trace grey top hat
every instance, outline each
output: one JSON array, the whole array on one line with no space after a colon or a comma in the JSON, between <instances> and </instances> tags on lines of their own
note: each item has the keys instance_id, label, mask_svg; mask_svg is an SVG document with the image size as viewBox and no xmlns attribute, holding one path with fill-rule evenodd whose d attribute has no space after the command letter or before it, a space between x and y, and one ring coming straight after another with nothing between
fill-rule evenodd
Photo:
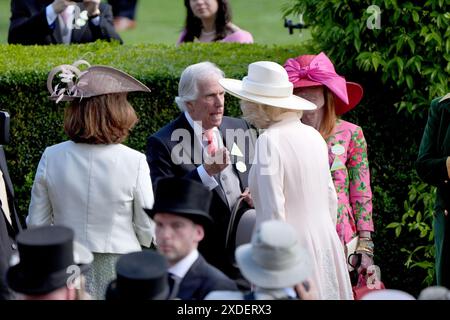
<instances>
[{"instance_id":1,"label":"grey top hat","mask_svg":"<svg viewBox=\"0 0 450 320\"><path fill-rule=\"evenodd\" d=\"M255 232L252 238L251 244L245 244L238 247L235 253L237 263L243 275L251 282L259 287L269 289L275 289L291 287L307 279L312 274L312 263L310 255L300 244L295 229L285 222L276 220L264 221Z\"/></svg>"}]
</instances>

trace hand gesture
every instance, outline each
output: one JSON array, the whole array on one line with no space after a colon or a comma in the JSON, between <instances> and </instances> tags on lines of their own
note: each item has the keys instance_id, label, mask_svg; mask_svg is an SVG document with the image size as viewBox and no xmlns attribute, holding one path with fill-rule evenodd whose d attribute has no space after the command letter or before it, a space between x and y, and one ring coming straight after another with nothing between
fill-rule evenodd
<instances>
[{"instance_id":1,"label":"hand gesture","mask_svg":"<svg viewBox=\"0 0 450 320\"><path fill-rule=\"evenodd\" d=\"M52 4L51 4L54 10L57 14L59 14L65 10L67 6L74 4L74 2L65 0L54 0Z\"/></svg>"},{"instance_id":2,"label":"hand gesture","mask_svg":"<svg viewBox=\"0 0 450 320\"><path fill-rule=\"evenodd\" d=\"M244 198L244 201L252 208L254 208L254 204L252 199L251 194L248 187L247 187L241 195L242 198Z\"/></svg>"},{"instance_id":3,"label":"hand gesture","mask_svg":"<svg viewBox=\"0 0 450 320\"><path fill-rule=\"evenodd\" d=\"M88 13L88 16L96 16L100 14L99 5L100 7L100 0L83 0L83 3Z\"/></svg>"},{"instance_id":4,"label":"hand gesture","mask_svg":"<svg viewBox=\"0 0 450 320\"><path fill-rule=\"evenodd\" d=\"M230 155L229 151L225 148L224 147L219 149L214 153L209 156L207 154L205 157L204 170L211 176L216 175L222 171L229 165L230 161Z\"/></svg>"}]
</instances>

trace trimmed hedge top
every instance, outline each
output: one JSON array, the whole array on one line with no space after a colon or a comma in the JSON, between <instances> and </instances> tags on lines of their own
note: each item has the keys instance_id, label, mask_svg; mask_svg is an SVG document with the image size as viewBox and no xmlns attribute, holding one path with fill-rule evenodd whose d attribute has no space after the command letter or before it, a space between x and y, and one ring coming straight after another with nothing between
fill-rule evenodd
<instances>
[{"instance_id":1,"label":"trimmed hedge top","mask_svg":"<svg viewBox=\"0 0 450 320\"><path fill-rule=\"evenodd\" d=\"M208 60L218 65L228 77L244 74L247 70L247 65L252 62L260 60L274 61L283 64L286 59L307 52L306 46L295 46L290 48L273 46L253 45L247 45L231 43L213 43L209 44L195 43L189 43L179 46L147 44L127 46L102 42L98 41L94 43L79 45L22 46L18 45L0 45L0 81L4 83L26 83L28 77L42 79L54 67L61 64L70 64L79 59L86 59L89 63L108 65L122 70L147 83L151 83L153 77L179 76L184 68L191 64Z\"/></svg>"}]
</instances>

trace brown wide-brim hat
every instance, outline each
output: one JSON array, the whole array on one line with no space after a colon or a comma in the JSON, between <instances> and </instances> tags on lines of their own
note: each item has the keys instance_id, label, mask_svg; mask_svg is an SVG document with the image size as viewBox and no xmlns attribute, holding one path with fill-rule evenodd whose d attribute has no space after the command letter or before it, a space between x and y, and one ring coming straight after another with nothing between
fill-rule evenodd
<instances>
[{"instance_id":1,"label":"brown wide-brim hat","mask_svg":"<svg viewBox=\"0 0 450 320\"><path fill-rule=\"evenodd\" d=\"M106 94L132 92L151 92L151 90L145 85L130 75L122 71L112 67L100 65L91 66L86 61L80 60L71 65L60 65L51 70L48 76L47 83L47 87L51 95L49 99L57 101L70 101L76 99L87 98ZM53 88L54 77L58 75L61 81ZM84 71L79 71L78 66L84 64L90 66Z\"/></svg>"}]
</instances>

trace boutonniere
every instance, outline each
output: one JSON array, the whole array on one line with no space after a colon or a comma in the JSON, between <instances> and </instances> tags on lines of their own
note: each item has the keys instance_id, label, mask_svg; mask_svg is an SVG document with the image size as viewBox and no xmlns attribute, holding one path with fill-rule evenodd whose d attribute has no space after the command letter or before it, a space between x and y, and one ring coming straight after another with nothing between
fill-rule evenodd
<instances>
[{"instance_id":1,"label":"boutonniere","mask_svg":"<svg viewBox=\"0 0 450 320\"><path fill-rule=\"evenodd\" d=\"M88 19L88 14L87 10L84 10L80 12L78 16L75 13L75 25L77 28L81 28L82 27L87 23Z\"/></svg>"},{"instance_id":2,"label":"boutonniere","mask_svg":"<svg viewBox=\"0 0 450 320\"><path fill-rule=\"evenodd\" d=\"M236 143L233 143L232 149L231 151L231 155L239 157L243 157L244 156L240 149L239 148ZM247 168L246 164L242 161L237 161L236 163L236 167L239 172L244 173L247 169Z\"/></svg>"}]
</instances>

